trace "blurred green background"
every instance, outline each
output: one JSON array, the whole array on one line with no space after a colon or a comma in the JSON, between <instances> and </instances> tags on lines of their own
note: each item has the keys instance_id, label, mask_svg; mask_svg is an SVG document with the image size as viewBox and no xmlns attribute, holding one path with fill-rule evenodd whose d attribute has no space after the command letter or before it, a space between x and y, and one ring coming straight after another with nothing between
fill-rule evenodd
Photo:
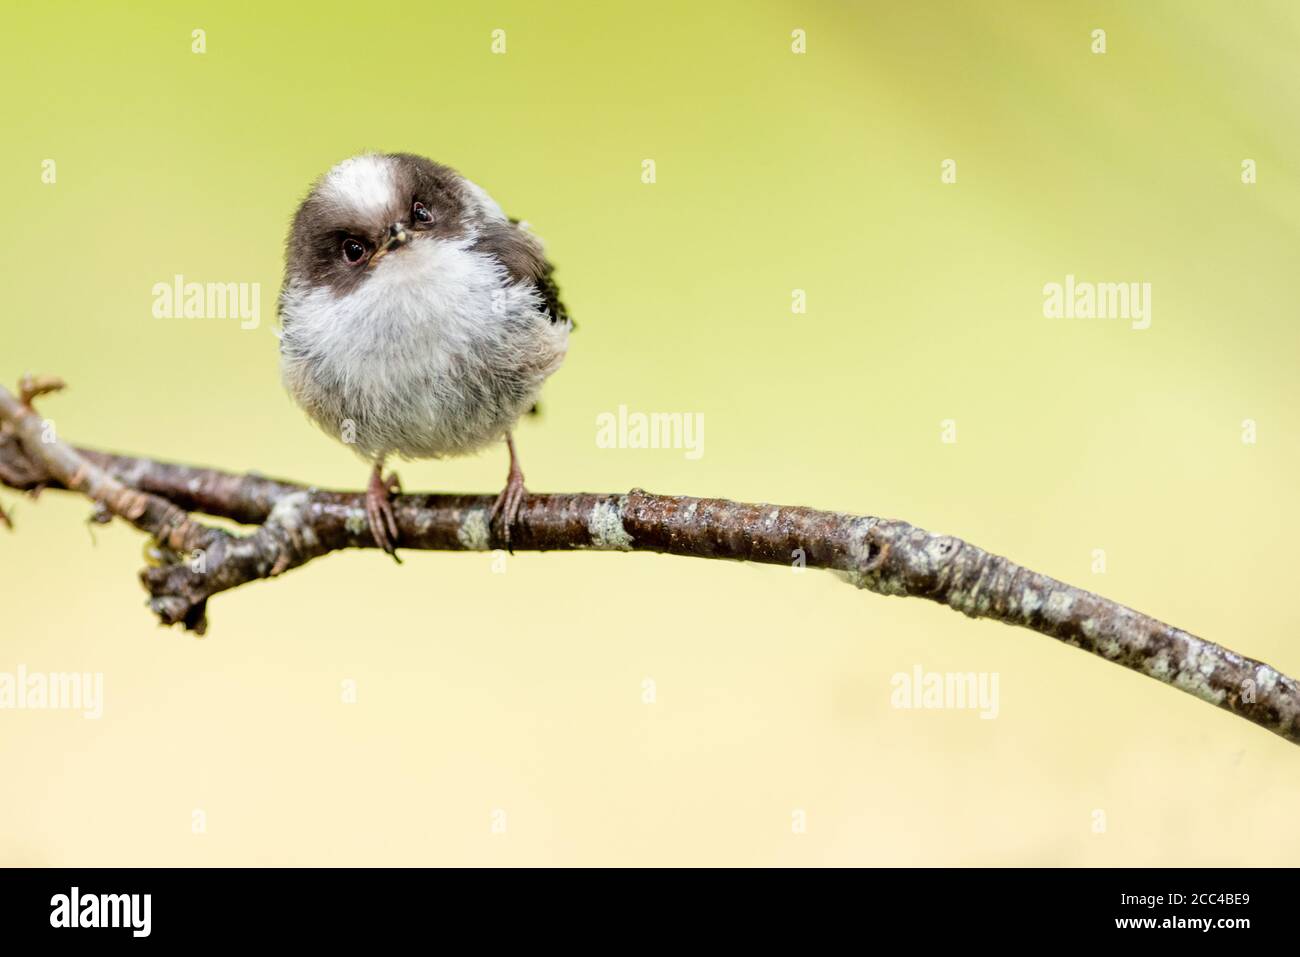
<instances>
[{"instance_id":1,"label":"blurred green background","mask_svg":"<svg viewBox=\"0 0 1300 957\"><path fill-rule=\"evenodd\" d=\"M1300 6L1278 3L387 3L383 4L11 3L0 43L4 87L0 254L6 267L0 374L57 373L70 388L41 406L63 437L85 445L358 488L366 467L308 423L280 388L273 312L288 221L311 179L363 149L418 151L459 168L545 238L579 331L543 398L544 415L516 433L531 489L650 490L807 505L901 518L959 536L1296 673L1300 671L1294 573L1300 203L1297 46ZM0 489L18 530L0 536L0 669L103 671L105 715L0 710L0 864L1294 864L1300 849L1295 746L1187 696L1045 638L922 603L859 593L828 575L645 555L517 554L498 575L488 555L408 553L400 569L377 552L341 554L215 599L205 641L156 627L136 580L142 537L122 524L87 530L87 502L52 492L34 504ZM1152 283L1152 325L1043 318L1043 285L1066 277ZM925 669L999 673L999 717L892 709L890 676ZM153 318L151 287L180 273L190 280L261 283L262 324ZM619 406L705 415L705 453L597 448L595 418ZM498 491L507 465L500 449L468 460L403 465L407 489ZM1258 183L1241 183L1242 160L1257 162ZM956 160L957 183L940 182L942 160ZM792 290L806 291L807 313L791 313Z\"/></svg>"}]
</instances>

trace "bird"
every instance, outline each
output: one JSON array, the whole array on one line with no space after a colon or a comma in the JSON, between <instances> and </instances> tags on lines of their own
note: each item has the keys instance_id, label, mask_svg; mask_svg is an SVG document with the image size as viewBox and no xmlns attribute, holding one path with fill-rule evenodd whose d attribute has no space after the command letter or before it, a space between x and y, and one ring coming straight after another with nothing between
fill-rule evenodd
<instances>
[{"instance_id":1,"label":"bird","mask_svg":"<svg viewBox=\"0 0 1300 957\"><path fill-rule=\"evenodd\" d=\"M371 465L364 509L375 544L396 559L400 535L391 500L402 488L396 473L383 474L389 459L419 460L468 455L504 440L509 454L508 477L489 514L489 523L508 548L526 490L512 433L520 416L534 408L542 385L563 363L574 324L561 300L543 244L526 222L508 217L485 190L450 167L411 153L363 153L337 163L313 183L294 214L286 242L284 278L277 306L282 380L289 394L318 426L350 447Z\"/></svg>"}]
</instances>

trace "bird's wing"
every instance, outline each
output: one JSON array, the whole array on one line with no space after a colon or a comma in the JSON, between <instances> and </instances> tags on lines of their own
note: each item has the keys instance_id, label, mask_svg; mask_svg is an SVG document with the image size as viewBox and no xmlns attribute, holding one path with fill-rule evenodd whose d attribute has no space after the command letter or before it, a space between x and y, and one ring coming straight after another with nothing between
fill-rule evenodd
<instances>
[{"instance_id":1,"label":"bird's wing","mask_svg":"<svg viewBox=\"0 0 1300 957\"><path fill-rule=\"evenodd\" d=\"M546 259L541 242L517 221L512 219L508 222L491 222L480 227L479 236L472 248L495 257L515 282L531 282L536 286L552 323L572 322L561 299L558 287L553 277L554 266Z\"/></svg>"}]
</instances>

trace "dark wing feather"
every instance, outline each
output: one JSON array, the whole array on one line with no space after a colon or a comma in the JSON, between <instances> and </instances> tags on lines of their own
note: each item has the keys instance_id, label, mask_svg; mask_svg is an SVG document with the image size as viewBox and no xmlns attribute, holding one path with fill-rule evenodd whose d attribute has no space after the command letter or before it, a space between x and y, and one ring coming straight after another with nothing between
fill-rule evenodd
<instances>
[{"instance_id":1,"label":"dark wing feather","mask_svg":"<svg viewBox=\"0 0 1300 957\"><path fill-rule=\"evenodd\" d=\"M532 282L538 290L552 323L572 322L561 300L558 287L553 278L554 267L545 257L543 249L538 239L519 226L516 219L507 223L493 222L480 226L479 235L472 248L493 256L504 266L511 278L518 282Z\"/></svg>"}]
</instances>

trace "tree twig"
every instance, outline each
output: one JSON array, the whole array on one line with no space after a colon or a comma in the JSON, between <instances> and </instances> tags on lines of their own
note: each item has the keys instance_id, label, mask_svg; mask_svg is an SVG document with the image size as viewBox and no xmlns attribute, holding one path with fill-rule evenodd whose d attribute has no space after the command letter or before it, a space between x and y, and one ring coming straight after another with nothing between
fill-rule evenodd
<instances>
[{"instance_id":1,"label":"tree twig","mask_svg":"<svg viewBox=\"0 0 1300 957\"><path fill-rule=\"evenodd\" d=\"M861 588L888 595L928 598L975 618L987 618L1034 630L1182 690L1300 744L1300 685L1278 670L1095 594L1045 576L954 537L931 533L901 521L792 507L652 494L635 488L626 494L531 494L522 505L511 543L515 551L592 549L649 552L831 569ZM152 536L158 544L159 562L140 573L152 609L162 622L201 632L206 626L206 603L211 596L259 579L271 578L337 549L374 547L364 508L364 493L320 490L295 483L74 448L45 434L30 399L45 389L16 398L0 386L0 482L14 489L62 488L80 492ZM502 546L488 519L494 495L404 495L393 503L403 549L481 551ZM250 535L238 535L197 522L191 511L258 526Z\"/></svg>"}]
</instances>

